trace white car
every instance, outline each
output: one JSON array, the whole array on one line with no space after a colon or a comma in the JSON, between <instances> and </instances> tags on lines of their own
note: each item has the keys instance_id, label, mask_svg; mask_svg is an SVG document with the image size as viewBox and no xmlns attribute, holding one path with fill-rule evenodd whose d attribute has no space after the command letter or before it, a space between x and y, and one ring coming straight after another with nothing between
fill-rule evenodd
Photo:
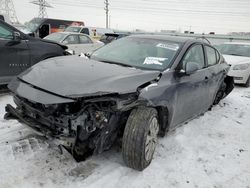
<instances>
[{"instance_id":1,"label":"white car","mask_svg":"<svg viewBox=\"0 0 250 188\"><path fill-rule=\"evenodd\" d=\"M97 41L93 39L87 35L79 33L63 32L56 32L58 33L53 33L45 37L44 39L54 41L65 45L68 47L68 51L74 54L78 55L91 52L99 48L105 44L103 42Z\"/></svg>"},{"instance_id":2,"label":"white car","mask_svg":"<svg viewBox=\"0 0 250 188\"><path fill-rule=\"evenodd\" d=\"M250 85L250 43L234 42L230 42L215 46L218 48L218 49L223 55L227 63L231 65L230 71L229 71L228 75L234 77L234 82L237 84L243 84L247 87L249 87Z\"/></svg>"},{"instance_id":3,"label":"white car","mask_svg":"<svg viewBox=\"0 0 250 188\"><path fill-rule=\"evenodd\" d=\"M114 33L114 31L112 29L106 28L91 27L85 26L70 26L65 29L65 32L71 32L82 33L88 35L93 38L97 40L100 40L101 36L105 34L106 33Z\"/></svg>"}]
</instances>

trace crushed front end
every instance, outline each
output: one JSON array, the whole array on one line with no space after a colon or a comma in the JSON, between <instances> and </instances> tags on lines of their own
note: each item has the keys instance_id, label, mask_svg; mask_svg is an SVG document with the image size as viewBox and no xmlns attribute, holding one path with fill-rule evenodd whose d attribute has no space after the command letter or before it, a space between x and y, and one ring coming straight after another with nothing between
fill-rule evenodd
<instances>
[{"instance_id":1,"label":"crushed front end","mask_svg":"<svg viewBox=\"0 0 250 188\"><path fill-rule=\"evenodd\" d=\"M13 107L9 103L6 107L5 119L16 119L31 128L39 134L50 137L62 140L69 149L70 146L73 156L86 156L100 153L110 148L119 135L122 134L130 109L134 106L136 106L136 98L135 94L127 94L123 96L115 95L101 97L79 98L73 102L54 104L41 104L16 95L14 97L14 101L17 107Z\"/></svg>"}]
</instances>

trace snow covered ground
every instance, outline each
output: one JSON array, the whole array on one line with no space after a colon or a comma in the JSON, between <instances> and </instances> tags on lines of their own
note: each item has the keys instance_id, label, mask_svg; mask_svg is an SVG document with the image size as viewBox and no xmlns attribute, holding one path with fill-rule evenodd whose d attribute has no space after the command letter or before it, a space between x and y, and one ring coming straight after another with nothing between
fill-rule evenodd
<instances>
[{"instance_id":1,"label":"snow covered ground","mask_svg":"<svg viewBox=\"0 0 250 188\"><path fill-rule=\"evenodd\" d=\"M250 188L250 89L237 87L232 93L217 106L203 116L197 118L169 133L165 138L161 138L155 154L154 159L150 166L142 172L138 172L128 168L123 163L120 150L115 147L111 150L100 155L91 157L86 162L76 163L69 154L65 153L61 155L57 146L50 141L36 135L15 120L7 121L3 120L4 110L4 106L8 103L12 103L12 97L9 95L0 96L0 188L10 188L14 187L21 188L51 187L55 188L106 187L112 188L123 187L141 187L145 188L154 187L176 188L180 187L191 188L219 188L223 187L228 188Z\"/></svg>"}]
</instances>

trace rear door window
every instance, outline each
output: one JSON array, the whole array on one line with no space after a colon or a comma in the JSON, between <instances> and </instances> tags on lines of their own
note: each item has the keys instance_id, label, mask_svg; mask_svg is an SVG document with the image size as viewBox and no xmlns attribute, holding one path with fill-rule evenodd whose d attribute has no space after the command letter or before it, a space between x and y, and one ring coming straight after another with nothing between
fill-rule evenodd
<instances>
[{"instance_id":1,"label":"rear door window","mask_svg":"<svg viewBox=\"0 0 250 188\"><path fill-rule=\"evenodd\" d=\"M79 35L80 43L81 44L89 44L93 42L89 39L89 37L81 35Z\"/></svg>"}]
</instances>

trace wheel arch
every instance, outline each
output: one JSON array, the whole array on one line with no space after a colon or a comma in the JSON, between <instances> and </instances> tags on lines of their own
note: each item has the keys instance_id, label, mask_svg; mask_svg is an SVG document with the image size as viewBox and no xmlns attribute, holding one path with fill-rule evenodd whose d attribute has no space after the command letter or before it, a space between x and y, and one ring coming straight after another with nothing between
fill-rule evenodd
<instances>
[{"instance_id":1,"label":"wheel arch","mask_svg":"<svg viewBox=\"0 0 250 188\"><path fill-rule=\"evenodd\" d=\"M166 106L157 106L155 107L158 113L158 120L160 128L159 132L159 136L163 137L163 135L164 137L169 128L170 122L170 112L168 107Z\"/></svg>"},{"instance_id":2,"label":"wheel arch","mask_svg":"<svg viewBox=\"0 0 250 188\"><path fill-rule=\"evenodd\" d=\"M230 76L226 76L225 80L224 78L225 85L226 83L225 96L226 96L233 90L234 86L234 78Z\"/></svg>"}]
</instances>

